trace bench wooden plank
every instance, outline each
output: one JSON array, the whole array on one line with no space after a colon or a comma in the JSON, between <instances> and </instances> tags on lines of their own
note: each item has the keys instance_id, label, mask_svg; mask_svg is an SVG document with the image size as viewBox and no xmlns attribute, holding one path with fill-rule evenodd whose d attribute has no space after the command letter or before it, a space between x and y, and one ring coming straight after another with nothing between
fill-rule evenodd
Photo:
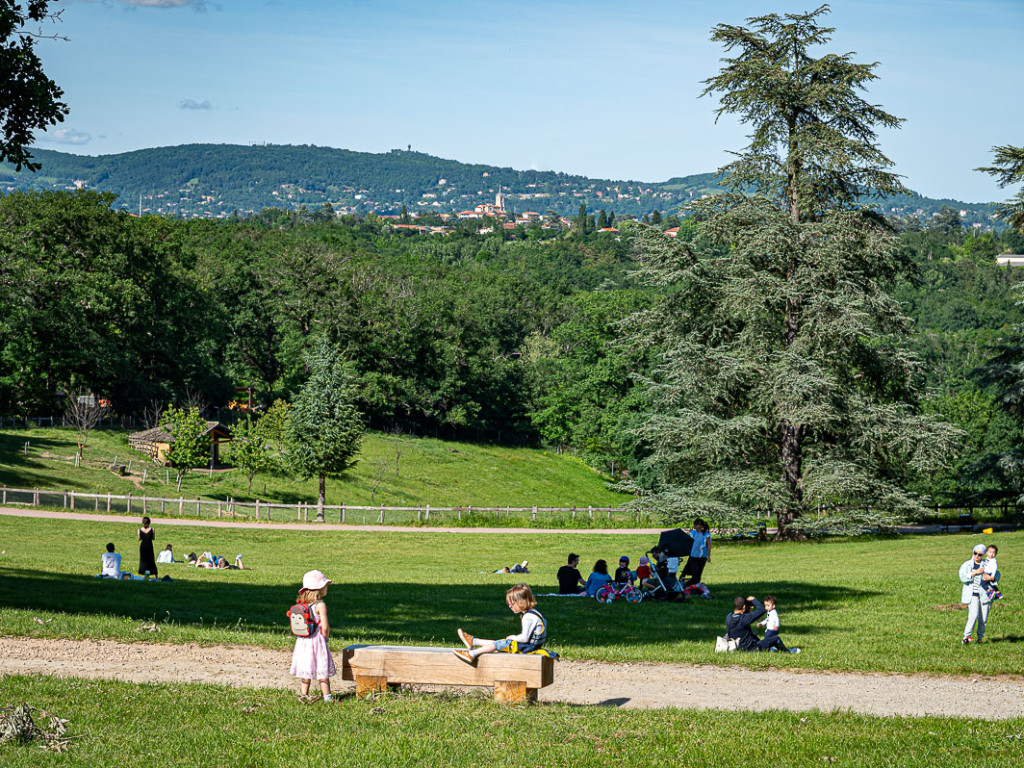
<instances>
[{"instance_id":1,"label":"bench wooden plank","mask_svg":"<svg viewBox=\"0 0 1024 768\"><path fill-rule=\"evenodd\" d=\"M480 656L473 666L456 657L451 649L430 647L353 645L345 648L342 653L342 679L377 678L377 685L384 680L389 684L423 684L479 686L494 687L496 683L520 682L528 689L537 689L554 683L554 660L542 655L494 653Z\"/></svg>"}]
</instances>

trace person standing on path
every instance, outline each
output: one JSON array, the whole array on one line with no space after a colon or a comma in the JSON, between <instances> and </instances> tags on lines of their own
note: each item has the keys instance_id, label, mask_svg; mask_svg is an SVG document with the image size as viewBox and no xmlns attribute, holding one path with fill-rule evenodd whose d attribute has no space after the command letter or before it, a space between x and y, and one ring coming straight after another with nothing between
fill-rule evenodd
<instances>
[{"instance_id":1,"label":"person standing on path","mask_svg":"<svg viewBox=\"0 0 1024 768\"><path fill-rule=\"evenodd\" d=\"M152 528L149 516L142 518L142 527L138 531L138 539L140 543L140 563L138 571L139 575L144 577L148 572L148 575L155 578L158 574L154 551L155 532Z\"/></svg>"},{"instance_id":2,"label":"person standing on path","mask_svg":"<svg viewBox=\"0 0 1024 768\"><path fill-rule=\"evenodd\" d=\"M973 642L983 642L988 615L992 600L983 587L983 580L998 581L998 573L994 576L985 573L984 562L986 546L979 543L973 549L972 557L961 565L959 571L959 578L962 584L961 603L968 605L968 616L961 643L967 645Z\"/></svg>"}]
</instances>

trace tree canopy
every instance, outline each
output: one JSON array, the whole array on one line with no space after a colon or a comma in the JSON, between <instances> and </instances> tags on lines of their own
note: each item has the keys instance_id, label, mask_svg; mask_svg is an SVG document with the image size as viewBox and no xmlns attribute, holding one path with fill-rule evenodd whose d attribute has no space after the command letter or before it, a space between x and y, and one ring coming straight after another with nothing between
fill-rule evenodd
<instances>
[{"instance_id":1,"label":"tree canopy","mask_svg":"<svg viewBox=\"0 0 1024 768\"><path fill-rule=\"evenodd\" d=\"M812 48L827 43L833 30L817 23L827 5L805 14L769 15L749 19L750 28L719 25L711 36L739 55L726 59L721 74L706 81L706 93L722 93L719 114L734 113L752 127L751 142L722 172L734 191L693 206L704 254L648 229L641 239L642 276L664 296L654 309L635 315L631 325L634 343L658 357L650 373L643 376L653 414L636 432L651 449L646 463L658 471L655 493L644 501L677 517L701 513L723 524L737 523L757 508L773 515L780 537L799 537L821 524L833 531L894 523L900 517L923 509L905 487L913 474L940 468L958 433L937 418L915 411L917 363L903 348L910 328L891 292L904 267L894 232L856 202L863 189L888 194L902 189L889 161L873 144L876 126L897 127L900 121L858 95L873 76L874 65L855 64L851 54L812 56ZM826 515L810 518L808 511L825 508Z\"/></svg>"},{"instance_id":2,"label":"tree canopy","mask_svg":"<svg viewBox=\"0 0 1024 768\"><path fill-rule=\"evenodd\" d=\"M62 121L68 112L68 106L60 100L64 92L43 71L42 63L35 51L36 38L42 33L33 31L33 26L57 18L49 10L50 0L30 0L26 3L3 0L0 4L0 162L12 162L17 169L37 170L40 166L33 161L29 150L36 130L45 129Z\"/></svg>"}]
</instances>

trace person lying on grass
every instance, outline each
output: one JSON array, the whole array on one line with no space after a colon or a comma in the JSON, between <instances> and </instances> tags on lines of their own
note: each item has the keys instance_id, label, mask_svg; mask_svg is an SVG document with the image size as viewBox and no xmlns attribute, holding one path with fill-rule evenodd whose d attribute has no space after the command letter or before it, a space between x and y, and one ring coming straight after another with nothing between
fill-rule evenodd
<instances>
[{"instance_id":1,"label":"person lying on grass","mask_svg":"<svg viewBox=\"0 0 1024 768\"><path fill-rule=\"evenodd\" d=\"M456 649L452 652L462 660L472 665L480 655L497 652L518 653L525 654L540 650L546 641L547 636L545 619L535 608L537 601L530 588L525 584L517 584L506 592L506 603L513 613L522 614L521 633L498 640L487 640L475 637L458 627L457 633L460 639L465 645L467 649Z\"/></svg>"}]
</instances>

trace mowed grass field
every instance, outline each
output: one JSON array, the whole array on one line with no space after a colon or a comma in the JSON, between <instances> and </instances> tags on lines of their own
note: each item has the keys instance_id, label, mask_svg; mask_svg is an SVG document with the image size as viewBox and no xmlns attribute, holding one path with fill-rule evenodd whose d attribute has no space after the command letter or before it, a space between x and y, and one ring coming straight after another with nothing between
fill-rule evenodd
<instances>
[{"instance_id":1,"label":"mowed grass field","mask_svg":"<svg viewBox=\"0 0 1024 768\"><path fill-rule=\"evenodd\" d=\"M46 752L33 745L0 745L0 762L7 768L126 766L272 768L371 766L571 766L575 768L613 768L617 766L727 766L817 768L824 766L871 767L1016 768L1024 755L1024 720L991 722L942 718L879 718L840 713L742 712L665 710L631 710L551 704L512 708L488 701L483 694L385 694L365 702L346 695L335 705L301 705L293 692L190 685L137 685L107 681L12 677L0 680L5 700L26 701L68 719L68 734L78 737L67 753Z\"/></svg>"},{"instance_id":2,"label":"mowed grass field","mask_svg":"<svg viewBox=\"0 0 1024 768\"><path fill-rule=\"evenodd\" d=\"M289 768L296 766L564 766L604 768L619 765L871 766L1016 767L1024 760L1024 720L984 721L954 718L883 718L836 712L735 712L708 710L631 710L551 704L514 708L493 703L487 693L387 693L365 701L346 694L335 705L301 705L292 691L14 676L0 678L0 707L23 701L66 719L75 741L67 753L48 752L30 744L0 744L0 764L14 768L160 765ZM0 517L0 634L19 636L116 639L136 643L233 643L285 649L293 644L283 618L305 569L321 568L336 582L328 594L335 650L352 641L452 645L460 624L480 634L505 635L518 625L502 601L505 589L520 577L489 573L500 566L528 558L532 572L524 578L540 594L553 590L555 572L569 550L578 551L588 565L596 558L636 557L655 542L644 536L591 534L281 531L166 525L155 519L158 546L171 542L180 554L207 549L232 557L241 552L253 570L206 571L183 565L164 566L172 582L116 582L94 579L105 542L114 540L127 568L137 568L136 524ZM979 537L960 535L797 544L716 544L706 577L717 599L682 604L601 605L590 599L539 597L551 631L550 645L570 659L677 661L718 664L975 675L1021 672L1022 608L1013 577L1023 566L1024 533L985 537L999 544L1006 596L991 613L989 643L964 649L958 641L965 613L947 608L960 596L956 570ZM711 651L733 595L778 595L785 639L805 653L716 655ZM139 630L156 621L160 634Z\"/></svg>"},{"instance_id":3,"label":"mowed grass field","mask_svg":"<svg viewBox=\"0 0 1024 768\"><path fill-rule=\"evenodd\" d=\"M170 642L236 643L286 649L292 642L283 617L306 570L319 568L335 581L328 596L335 648L353 642L456 646L459 625L481 636L505 636L519 626L502 599L507 588L521 578L532 586L550 626L550 646L568 658L613 661L651 661L963 675L1020 674L1024 657L1024 605L1015 575L1024 572L1024 533L1001 533L985 537L958 534L794 544L715 543L705 577L716 598L683 603L601 604L589 599L542 596L556 589L555 573L570 550L581 554L584 576L598 557L614 564L623 553L635 560L656 541L653 536L575 532L506 534L421 532L298 531L163 525L154 519L158 549L171 542L178 556L208 550L232 560L240 552L252 570L201 570L179 563L161 568L174 582L114 582L95 578L106 541L114 542L128 570L137 569L136 523L83 522L6 517L0 517L0 625L5 635ZM801 655L759 654L716 655L712 649L735 595L777 595L784 641L803 648ZM986 644L964 648L959 641L966 614L959 606L958 568L981 539L999 544L1005 597L993 607ZM529 559L531 573L523 577L492 573L496 568ZM155 622L162 628L158 636L138 631L141 622Z\"/></svg>"},{"instance_id":4,"label":"mowed grass field","mask_svg":"<svg viewBox=\"0 0 1024 768\"><path fill-rule=\"evenodd\" d=\"M607 490L608 478L573 457L539 449L481 445L368 432L360 450L358 463L341 479L327 481L327 504L410 506L573 506L615 507L628 503L633 497ZM129 430L96 430L90 433L82 467L75 468L76 433L69 429L0 429L0 484L13 488L70 490L81 492L178 497L174 471L157 465L128 446ZM241 470L215 471L212 475L199 469L187 475L179 495L189 498L250 500L257 499L282 503L317 502L317 480L258 474L250 490ZM132 461L130 478L116 475L108 469L115 457L120 465ZM230 460L230 452L226 449L221 460Z\"/></svg>"}]
</instances>

